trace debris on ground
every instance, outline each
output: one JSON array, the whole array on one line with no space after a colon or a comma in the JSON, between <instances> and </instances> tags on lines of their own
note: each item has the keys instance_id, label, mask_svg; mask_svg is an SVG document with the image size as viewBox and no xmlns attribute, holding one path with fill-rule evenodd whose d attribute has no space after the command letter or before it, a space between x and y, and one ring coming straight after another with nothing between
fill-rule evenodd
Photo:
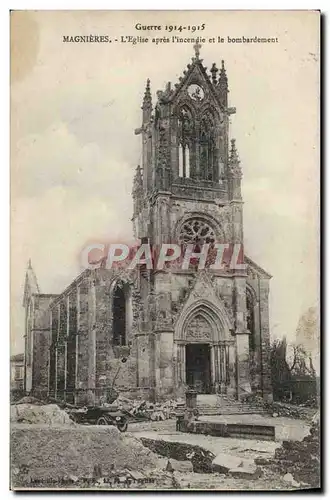
<instances>
[{"instance_id":1,"label":"debris on ground","mask_svg":"<svg viewBox=\"0 0 330 500\"><path fill-rule=\"evenodd\" d=\"M317 412L317 408L310 406L287 403L282 402L278 401L275 401L271 403L263 403L264 407L267 411L270 414L274 417L286 417L303 420L311 420L316 412Z\"/></svg>"},{"instance_id":2,"label":"debris on ground","mask_svg":"<svg viewBox=\"0 0 330 500\"><path fill-rule=\"evenodd\" d=\"M115 426L56 426L13 424L11 428L11 462L12 470L19 472L13 475L13 486L19 487L21 485L14 481L24 473L23 486L30 482L57 483L58 478L67 478L71 476L82 478L92 478L96 476L109 477L113 472L125 469L142 473L149 470L163 471L165 467L165 460L144 447L138 439L128 434L122 435Z\"/></svg>"},{"instance_id":3,"label":"debris on ground","mask_svg":"<svg viewBox=\"0 0 330 500\"><path fill-rule=\"evenodd\" d=\"M184 473L187 472L193 472L193 466L191 461L189 460L180 461L172 458L173 459L168 460L167 463L165 470L169 472L171 472L175 471Z\"/></svg>"},{"instance_id":4,"label":"debris on ground","mask_svg":"<svg viewBox=\"0 0 330 500\"><path fill-rule=\"evenodd\" d=\"M159 455L179 461L190 461L194 473L212 473L212 461L215 456L212 452L196 445L192 445L175 441L170 442L165 440L152 439L141 437L140 439L143 445Z\"/></svg>"},{"instance_id":5,"label":"debris on ground","mask_svg":"<svg viewBox=\"0 0 330 500\"><path fill-rule=\"evenodd\" d=\"M231 469L235 469L240 467L243 466L243 462L249 462L247 461L249 460L245 460L240 457L227 454L223 453L219 453L214 459L212 463L213 467L213 470L220 473L227 474Z\"/></svg>"},{"instance_id":6,"label":"debris on ground","mask_svg":"<svg viewBox=\"0 0 330 500\"><path fill-rule=\"evenodd\" d=\"M19 400L14 403L15 405L20 404L27 404L42 405L46 404L45 402L38 399L32 396L24 396Z\"/></svg>"},{"instance_id":7,"label":"debris on ground","mask_svg":"<svg viewBox=\"0 0 330 500\"><path fill-rule=\"evenodd\" d=\"M189 455L186 456L190 458L193 468L193 472L198 473L208 473L210 474L214 472L212 463L214 456L210 451L201 449L196 449Z\"/></svg>"},{"instance_id":8,"label":"debris on ground","mask_svg":"<svg viewBox=\"0 0 330 500\"><path fill-rule=\"evenodd\" d=\"M43 424L54 425L58 424L75 425L73 421L70 418L66 411L62 410L55 404L50 404L39 406L34 404L23 403L19 404L11 405L10 410L10 419L11 423L24 424Z\"/></svg>"},{"instance_id":9,"label":"debris on ground","mask_svg":"<svg viewBox=\"0 0 330 500\"><path fill-rule=\"evenodd\" d=\"M168 400L164 402L152 403L145 400L137 400L129 399L120 395L114 403L117 407L117 408L126 412L130 415L132 419L137 421L141 420L162 421L175 417L177 412L184 409L185 403L183 399L173 400Z\"/></svg>"},{"instance_id":10,"label":"debris on ground","mask_svg":"<svg viewBox=\"0 0 330 500\"><path fill-rule=\"evenodd\" d=\"M302 485L307 485L313 488L318 488L320 485L320 426L317 417L311 426L309 435L305 436L302 441L283 441L282 446L275 451L275 459L270 461L272 467L281 474L290 481L288 474L292 475L294 481Z\"/></svg>"},{"instance_id":11,"label":"debris on ground","mask_svg":"<svg viewBox=\"0 0 330 500\"><path fill-rule=\"evenodd\" d=\"M295 481L291 473L288 473L284 475L282 479L286 482L290 484L291 486L295 487L299 487L300 485L301 484L296 481Z\"/></svg>"}]
</instances>

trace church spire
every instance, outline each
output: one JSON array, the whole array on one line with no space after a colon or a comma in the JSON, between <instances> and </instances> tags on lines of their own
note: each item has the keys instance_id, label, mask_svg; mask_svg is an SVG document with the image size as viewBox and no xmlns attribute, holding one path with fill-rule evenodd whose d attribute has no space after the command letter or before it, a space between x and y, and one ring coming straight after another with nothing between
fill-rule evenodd
<instances>
[{"instance_id":1,"label":"church spire","mask_svg":"<svg viewBox=\"0 0 330 500\"><path fill-rule=\"evenodd\" d=\"M210 71L212 76L212 82L215 86L217 82L217 74L219 70L218 69L216 66L216 63L213 63Z\"/></svg>"},{"instance_id":2,"label":"church spire","mask_svg":"<svg viewBox=\"0 0 330 500\"><path fill-rule=\"evenodd\" d=\"M236 141L235 139L231 139L231 147L229 155L229 170L232 177L240 179L242 176L242 170L240 165L240 161L236 146Z\"/></svg>"},{"instance_id":3,"label":"church spire","mask_svg":"<svg viewBox=\"0 0 330 500\"><path fill-rule=\"evenodd\" d=\"M143 102L142 109L152 108L152 100L150 86L150 80L148 77L146 84L145 92Z\"/></svg>"},{"instance_id":4,"label":"church spire","mask_svg":"<svg viewBox=\"0 0 330 500\"><path fill-rule=\"evenodd\" d=\"M231 164L239 164L240 162L236 146L236 139L231 139L231 145L230 156L229 160Z\"/></svg>"},{"instance_id":5,"label":"church spire","mask_svg":"<svg viewBox=\"0 0 330 500\"><path fill-rule=\"evenodd\" d=\"M221 63L221 67L219 81L219 85L226 86L227 88L228 84L228 80L225 67L224 60L222 60Z\"/></svg>"},{"instance_id":6,"label":"church spire","mask_svg":"<svg viewBox=\"0 0 330 500\"><path fill-rule=\"evenodd\" d=\"M242 171L238 154L236 147L236 140L232 138L231 143L231 148L229 153L228 166L229 195L231 200L241 200L242 196L241 195L241 185Z\"/></svg>"},{"instance_id":7,"label":"church spire","mask_svg":"<svg viewBox=\"0 0 330 500\"><path fill-rule=\"evenodd\" d=\"M228 80L225 67L224 60L221 61L221 66L219 78L218 83L218 90L221 102L227 109L228 101L228 91L229 93L228 86Z\"/></svg>"},{"instance_id":8,"label":"church spire","mask_svg":"<svg viewBox=\"0 0 330 500\"><path fill-rule=\"evenodd\" d=\"M143 124L145 125L150 122L151 118L152 110L152 101L150 85L150 80L148 77L146 84L142 107L143 115Z\"/></svg>"},{"instance_id":9,"label":"church spire","mask_svg":"<svg viewBox=\"0 0 330 500\"><path fill-rule=\"evenodd\" d=\"M31 260L30 258L28 261L26 273L25 278L24 293L23 302L23 306L25 306L27 302L29 297L33 294L37 294L41 292L40 291L36 276L32 267Z\"/></svg>"}]
</instances>

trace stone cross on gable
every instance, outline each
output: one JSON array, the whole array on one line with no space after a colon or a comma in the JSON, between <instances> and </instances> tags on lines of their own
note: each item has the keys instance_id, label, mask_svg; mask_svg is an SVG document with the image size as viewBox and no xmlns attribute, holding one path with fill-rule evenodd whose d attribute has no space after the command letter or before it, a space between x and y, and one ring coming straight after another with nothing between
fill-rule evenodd
<instances>
[{"instance_id":1,"label":"stone cross on gable","mask_svg":"<svg viewBox=\"0 0 330 500\"><path fill-rule=\"evenodd\" d=\"M200 51L201 47L202 48L201 44L196 43L193 47L195 51L196 60L197 59L199 59Z\"/></svg>"}]
</instances>

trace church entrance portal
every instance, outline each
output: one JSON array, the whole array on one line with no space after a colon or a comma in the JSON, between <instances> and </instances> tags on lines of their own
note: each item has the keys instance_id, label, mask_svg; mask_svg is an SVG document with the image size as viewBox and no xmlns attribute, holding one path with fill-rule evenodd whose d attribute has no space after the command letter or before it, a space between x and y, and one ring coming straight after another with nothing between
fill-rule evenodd
<instances>
[{"instance_id":1,"label":"church entrance portal","mask_svg":"<svg viewBox=\"0 0 330 500\"><path fill-rule=\"evenodd\" d=\"M207 394L211 392L210 345L208 344L203 344L195 343L186 345L186 382L189 388L196 390L198 393Z\"/></svg>"}]
</instances>

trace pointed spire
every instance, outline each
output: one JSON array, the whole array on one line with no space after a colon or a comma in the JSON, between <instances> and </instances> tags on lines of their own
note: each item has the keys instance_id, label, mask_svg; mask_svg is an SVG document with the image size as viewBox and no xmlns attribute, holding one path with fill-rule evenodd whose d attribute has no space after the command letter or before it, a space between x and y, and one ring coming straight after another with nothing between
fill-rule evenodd
<instances>
[{"instance_id":1,"label":"pointed spire","mask_svg":"<svg viewBox=\"0 0 330 500\"><path fill-rule=\"evenodd\" d=\"M213 63L210 72L211 70L212 79L212 83L215 85L217 82L217 74L219 70L218 69L216 66L216 63Z\"/></svg>"},{"instance_id":2,"label":"pointed spire","mask_svg":"<svg viewBox=\"0 0 330 500\"><path fill-rule=\"evenodd\" d=\"M25 276L24 295L23 300L23 304L24 308L27 303L28 299L32 294L36 294L40 293L40 291L36 276L32 267L31 260L30 258L28 261L27 268Z\"/></svg>"},{"instance_id":3,"label":"pointed spire","mask_svg":"<svg viewBox=\"0 0 330 500\"><path fill-rule=\"evenodd\" d=\"M136 193L140 191L143 187L143 180L142 173L140 165L138 165L136 169L136 170L133 182L133 192Z\"/></svg>"},{"instance_id":4,"label":"pointed spire","mask_svg":"<svg viewBox=\"0 0 330 500\"><path fill-rule=\"evenodd\" d=\"M143 108L147 108L152 107L152 100L150 86L150 79L148 78L146 83L146 87L143 102Z\"/></svg>"},{"instance_id":5,"label":"pointed spire","mask_svg":"<svg viewBox=\"0 0 330 500\"><path fill-rule=\"evenodd\" d=\"M240 161L236 147L236 140L232 138L231 143L231 147L229 157L229 165L230 173L235 177L242 177L242 172L240 164Z\"/></svg>"},{"instance_id":6,"label":"pointed spire","mask_svg":"<svg viewBox=\"0 0 330 500\"><path fill-rule=\"evenodd\" d=\"M219 85L228 87L227 86L228 82L227 74L226 76L226 71L224 63L224 60L222 60L221 63L221 67L219 79Z\"/></svg>"},{"instance_id":7,"label":"pointed spire","mask_svg":"<svg viewBox=\"0 0 330 500\"><path fill-rule=\"evenodd\" d=\"M236 147L236 139L231 139L231 143L230 158L230 162L233 163L240 163L239 156L238 158L238 153Z\"/></svg>"}]
</instances>

